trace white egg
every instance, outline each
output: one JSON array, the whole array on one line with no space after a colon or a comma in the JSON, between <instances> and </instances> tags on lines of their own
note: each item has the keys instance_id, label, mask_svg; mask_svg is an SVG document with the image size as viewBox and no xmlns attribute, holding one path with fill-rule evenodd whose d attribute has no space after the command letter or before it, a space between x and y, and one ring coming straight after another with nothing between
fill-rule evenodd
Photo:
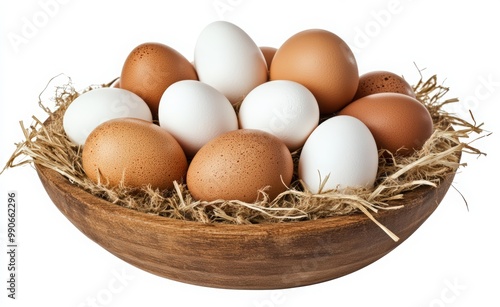
<instances>
[{"instance_id":1,"label":"white egg","mask_svg":"<svg viewBox=\"0 0 500 307\"><path fill-rule=\"evenodd\" d=\"M170 132L179 143L187 156L192 157L202 146L213 138L223 133L238 129L238 123L236 114L232 105L224 95L209 85L199 81L191 80L183 80L170 85L163 94L160 101L158 114L159 118L160 126Z\"/></svg>"},{"instance_id":2,"label":"white egg","mask_svg":"<svg viewBox=\"0 0 500 307\"><path fill-rule=\"evenodd\" d=\"M281 139L291 151L295 151L302 146L312 131L317 127L319 120L319 108L316 100L313 94L304 86L294 81L280 80L275 80L264 83L255 88L246 96L241 105L239 111L239 121L241 128L262 130L270 133Z\"/></svg>"},{"instance_id":3,"label":"white egg","mask_svg":"<svg viewBox=\"0 0 500 307\"><path fill-rule=\"evenodd\" d=\"M194 55L194 61L199 80L212 86L226 96L232 104L239 102L255 87L267 81L267 65L264 57L260 49L249 36L249 35L240 28L233 24L225 21L217 21L210 24L204 28L197 38Z\"/></svg>"},{"instance_id":4,"label":"white egg","mask_svg":"<svg viewBox=\"0 0 500 307\"><path fill-rule=\"evenodd\" d=\"M65 112L63 119L63 128L69 139L74 143L78 145L83 145L88 136L99 124L112 119L129 117L136 118L152 122L152 114L147 104L137 95L127 90L118 88L99 88L84 93L76 98L69 106Z\"/></svg>"},{"instance_id":5,"label":"white egg","mask_svg":"<svg viewBox=\"0 0 500 307\"><path fill-rule=\"evenodd\" d=\"M359 120L353 117L344 115L333 117L320 124L311 134L303 146L298 165L299 178L303 181L306 187L313 193L323 192L334 189L342 190L348 187L372 187L376 179L378 167L378 150L374 139L368 128ZM321 191L319 186L329 177Z\"/></svg>"}]
</instances>

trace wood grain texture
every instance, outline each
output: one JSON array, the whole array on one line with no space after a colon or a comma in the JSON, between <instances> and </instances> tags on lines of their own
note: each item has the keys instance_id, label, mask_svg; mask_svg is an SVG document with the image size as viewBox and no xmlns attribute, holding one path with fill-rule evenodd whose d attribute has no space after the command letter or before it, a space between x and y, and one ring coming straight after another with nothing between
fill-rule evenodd
<instances>
[{"instance_id":1,"label":"wood grain texture","mask_svg":"<svg viewBox=\"0 0 500 307\"><path fill-rule=\"evenodd\" d=\"M454 173L449 175L437 188L421 187L407 194L402 202L406 206L400 210L383 211L373 216L400 237L400 242L395 242L367 217L361 214L328 218L311 221L250 225L230 225L220 224L212 225L178 220L146 214L112 204L96 197L71 184L61 174L36 164L37 172L49 196L61 212L85 235L119 258L139 268L157 275L182 282L211 287L243 289L274 289L295 287L327 281L356 271L384 256L411 235L434 211L446 193L454 177Z\"/></svg>"}]
</instances>

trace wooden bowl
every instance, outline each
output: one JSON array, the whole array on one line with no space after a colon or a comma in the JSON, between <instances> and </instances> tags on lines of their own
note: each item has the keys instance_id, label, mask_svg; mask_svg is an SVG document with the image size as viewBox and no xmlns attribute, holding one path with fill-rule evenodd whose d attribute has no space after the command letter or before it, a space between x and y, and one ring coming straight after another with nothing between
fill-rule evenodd
<instances>
[{"instance_id":1,"label":"wooden bowl","mask_svg":"<svg viewBox=\"0 0 500 307\"><path fill-rule=\"evenodd\" d=\"M92 195L72 184L57 172L37 165L37 172L49 196L62 213L84 234L113 254L136 267L160 276L187 283L211 287L243 289L271 289L295 287L327 281L356 271L384 256L411 235L434 211L446 193L454 177L454 173L450 174L437 188L421 187L405 195L405 200L394 204L405 204L404 208L375 214L375 218L401 238L396 243L363 213L308 221L250 225L206 224L178 220L142 213L113 204Z\"/></svg>"}]
</instances>

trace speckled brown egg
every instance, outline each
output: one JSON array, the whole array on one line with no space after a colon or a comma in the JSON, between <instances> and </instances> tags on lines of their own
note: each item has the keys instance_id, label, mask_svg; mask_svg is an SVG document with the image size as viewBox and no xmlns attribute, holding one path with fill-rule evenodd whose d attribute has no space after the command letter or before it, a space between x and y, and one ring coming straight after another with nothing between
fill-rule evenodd
<instances>
[{"instance_id":1,"label":"speckled brown egg","mask_svg":"<svg viewBox=\"0 0 500 307\"><path fill-rule=\"evenodd\" d=\"M265 46L260 46L262 47L259 47L263 54L266 61L266 63L268 68L268 70L271 65L272 61L277 50L277 48Z\"/></svg>"},{"instance_id":2,"label":"speckled brown egg","mask_svg":"<svg viewBox=\"0 0 500 307\"><path fill-rule=\"evenodd\" d=\"M396 93L378 93L363 97L351 103L340 112L339 115L349 115L357 118L363 122L370 130L374 137L379 149L385 149L396 155L407 156L420 149L429 138L433 132L433 122L430 114L425 106L417 100L407 95Z\"/></svg>"},{"instance_id":3,"label":"speckled brown egg","mask_svg":"<svg viewBox=\"0 0 500 307\"><path fill-rule=\"evenodd\" d=\"M356 100L365 96L372 94L386 92L401 93L409 96L415 98L415 94L410 84L404 79L400 76L394 73L386 71L372 71L364 74L360 76L358 88L353 100Z\"/></svg>"},{"instance_id":4,"label":"speckled brown egg","mask_svg":"<svg viewBox=\"0 0 500 307\"><path fill-rule=\"evenodd\" d=\"M315 96L322 114L328 114L336 112L352 101L358 86L359 79L357 63L349 46L337 35L328 31L319 29L312 29L300 32L289 38L277 51L273 59L270 69L270 80L289 80L297 82L308 88Z\"/></svg>"},{"instance_id":5,"label":"speckled brown egg","mask_svg":"<svg viewBox=\"0 0 500 307\"><path fill-rule=\"evenodd\" d=\"M201 200L210 201L219 199L230 200L238 200L252 203L258 199L258 190L269 186L267 192L272 200L280 193L286 190L285 184L289 186L293 173L293 163L291 155L285 144L275 136L263 131L247 129L241 129L223 134L209 142L200 149L191 162L187 175L187 186L193 197Z\"/></svg>"},{"instance_id":6,"label":"speckled brown egg","mask_svg":"<svg viewBox=\"0 0 500 307\"><path fill-rule=\"evenodd\" d=\"M187 161L181 146L167 131L152 123L138 119L122 118L104 122L91 132L84 145L82 155L82 162L85 173L92 181L106 183L112 186L117 186L123 179L123 185L131 187L139 187L147 185L161 190L172 188L174 179L182 183L187 171Z\"/></svg>"},{"instance_id":7,"label":"speckled brown egg","mask_svg":"<svg viewBox=\"0 0 500 307\"><path fill-rule=\"evenodd\" d=\"M134 48L127 58L122 69L120 81L120 87L133 92L139 96L147 103L150 108L154 118L157 118L158 106L162 95L168 86L180 80L197 80L197 75L194 67L182 54L170 47L159 43L145 43Z\"/></svg>"}]
</instances>

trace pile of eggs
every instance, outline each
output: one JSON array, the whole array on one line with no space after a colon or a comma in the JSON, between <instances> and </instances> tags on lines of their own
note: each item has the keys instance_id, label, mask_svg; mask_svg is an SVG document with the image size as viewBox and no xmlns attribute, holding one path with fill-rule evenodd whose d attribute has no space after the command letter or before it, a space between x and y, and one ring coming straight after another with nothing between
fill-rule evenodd
<instances>
[{"instance_id":1,"label":"pile of eggs","mask_svg":"<svg viewBox=\"0 0 500 307\"><path fill-rule=\"evenodd\" d=\"M404 79L391 72L375 71L359 76L356 60L348 45L334 33L319 29L305 30L290 37L280 48L260 47L240 28L229 22L217 21L210 24L200 33L195 46L193 64L171 47L157 43L144 43L132 50L125 62L118 82L114 86L92 90L77 97L68 107L63 118L63 127L69 139L77 145L83 146L82 163L84 171L91 180L112 186L141 187L145 185L160 189L172 189L174 181L185 182L193 198L208 201L221 199L254 202L259 198L259 190L265 189L271 200L290 186L294 172L293 152L299 154L298 176L312 193L349 187L372 187L376 179L380 150L384 149L395 155L409 155L420 148L433 132L432 118L426 108L416 99L412 88Z\"/></svg>"}]
</instances>

